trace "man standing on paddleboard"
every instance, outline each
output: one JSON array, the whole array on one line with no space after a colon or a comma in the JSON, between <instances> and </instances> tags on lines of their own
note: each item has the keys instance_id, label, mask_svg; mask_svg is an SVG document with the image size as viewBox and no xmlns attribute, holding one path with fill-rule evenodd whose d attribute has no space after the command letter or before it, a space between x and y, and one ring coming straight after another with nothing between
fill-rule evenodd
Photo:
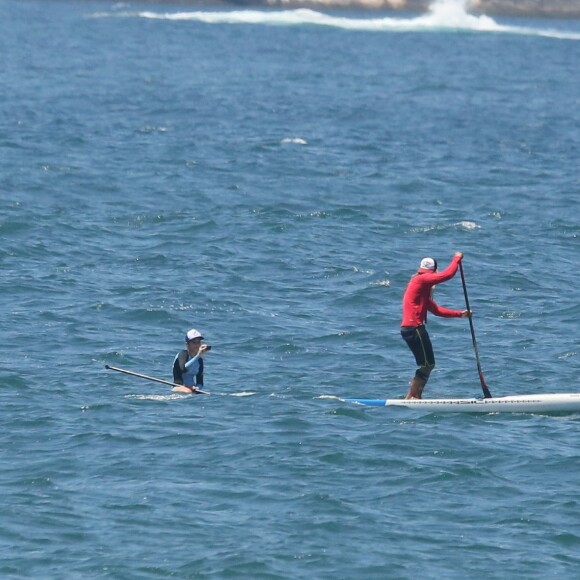
<instances>
[{"instance_id":1,"label":"man standing on paddleboard","mask_svg":"<svg viewBox=\"0 0 580 580\"><path fill-rule=\"evenodd\" d=\"M174 382L182 386L173 388L172 391L177 392L193 393L197 389L203 386L204 363L203 358L204 353L212 348L208 345L200 343L204 338L197 329L192 329L187 332L185 339L186 343L186 348L178 353L174 359L173 368L173 374Z\"/></svg>"},{"instance_id":2,"label":"man standing on paddleboard","mask_svg":"<svg viewBox=\"0 0 580 580\"><path fill-rule=\"evenodd\" d=\"M430 338L425 326L428 311L437 316L449 318L466 318L472 315L469 310L453 310L439 306L432 298L433 287L454 277L457 271L463 256L462 252L456 252L449 266L441 272L437 273L437 261L429 257L422 259L418 270L411 278L408 284L403 297L403 317L401 325L401 335L411 350L419 367L410 383L406 399L421 399L423 390L435 365L435 359Z\"/></svg>"}]
</instances>

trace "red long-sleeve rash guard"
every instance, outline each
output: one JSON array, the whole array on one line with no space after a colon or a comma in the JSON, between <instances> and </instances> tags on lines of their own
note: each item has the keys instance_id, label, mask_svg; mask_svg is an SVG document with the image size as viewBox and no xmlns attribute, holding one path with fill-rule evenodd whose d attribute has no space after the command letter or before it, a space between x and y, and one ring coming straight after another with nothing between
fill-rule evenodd
<instances>
[{"instance_id":1,"label":"red long-sleeve rash guard","mask_svg":"<svg viewBox=\"0 0 580 580\"><path fill-rule=\"evenodd\" d=\"M428 270L420 269L411 279L405 291L403 298L403 317L401 326L408 326L415 327L424 324L426 320L428 311L437 316L448 318L461 317L462 311L445 308L438 305L431 297L431 290L434 286L450 279L456 274L460 261L460 257L454 257L449 265L446 269L439 273Z\"/></svg>"}]
</instances>

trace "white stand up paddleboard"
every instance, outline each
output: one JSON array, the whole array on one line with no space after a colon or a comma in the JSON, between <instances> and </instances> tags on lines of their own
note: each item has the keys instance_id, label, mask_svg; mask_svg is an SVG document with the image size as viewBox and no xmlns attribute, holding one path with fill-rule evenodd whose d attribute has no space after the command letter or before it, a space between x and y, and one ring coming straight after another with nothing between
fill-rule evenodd
<instances>
[{"instance_id":1,"label":"white stand up paddleboard","mask_svg":"<svg viewBox=\"0 0 580 580\"><path fill-rule=\"evenodd\" d=\"M522 395L476 399L477 398L421 399L379 399L345 398L345 402L361 405L370 406L401 407L432 412L453 412L486 413L508 412L517 413L570 412L580 411L580 393L562 393L557 394Z\"/></svg>"}]
</instances>

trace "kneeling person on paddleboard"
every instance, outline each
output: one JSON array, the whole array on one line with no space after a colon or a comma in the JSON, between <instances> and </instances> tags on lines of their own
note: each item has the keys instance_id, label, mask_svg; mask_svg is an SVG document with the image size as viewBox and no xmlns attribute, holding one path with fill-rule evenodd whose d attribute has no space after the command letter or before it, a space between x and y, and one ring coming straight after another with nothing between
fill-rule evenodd
<instances>
[{"instance_id":1,"label":"kneeling person on paddleboard","mask_svg":"<svg viewBox=\"0 0 580 580\"><path fill-rule=\"evenodd\" d=\"M431 257L422 259L419 269L411 278L408 284L403 297L403 317L401 325L401 334L415 357L418 368L407 392L406 399L421 399L423 390L435 365L435 359L430 338L425 326L428 311L437 316L449 318L466 318L472 315L469 310L453 310L439 306L433 299L431 295L434 286L451 279L455 276L463 256L462 252L456 252L449 266L441 272L437 272L437 261Z\"/></svg>"},{"instance_id":2,"label":"kneeling person on paddleboard","mask_svg":"<svg viewBox=\"0 0 580 580\"><path fill-rule=\"evenodd\" d=\"M182 386L173 388L172 391L190 393L203 386L204 366L203 356L211 347L201 342L204 338L199 331L195 329L190 329L185 336L186 348L178 353L174 359L173 368L173 373L174 383Z\"/></svg>"}]
</instances>

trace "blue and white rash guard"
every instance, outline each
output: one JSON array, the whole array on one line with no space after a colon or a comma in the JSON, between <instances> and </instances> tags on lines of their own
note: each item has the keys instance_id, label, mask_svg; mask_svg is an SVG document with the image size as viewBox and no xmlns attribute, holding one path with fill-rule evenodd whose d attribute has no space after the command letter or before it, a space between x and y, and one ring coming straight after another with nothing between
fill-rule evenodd
<instances>
[{"instance_id":1,"label":"blue and white rash guard","mask_svg":"<svg viewBox=\"0 0 580 580\"><path fill-rule=\"evenodd\" d=\"M203 358L198 355L191 357L186 349L176 355L173 365L173 375L175 383L184 385L188 387L203 387Z\"/></svg>"}]
</instances>

